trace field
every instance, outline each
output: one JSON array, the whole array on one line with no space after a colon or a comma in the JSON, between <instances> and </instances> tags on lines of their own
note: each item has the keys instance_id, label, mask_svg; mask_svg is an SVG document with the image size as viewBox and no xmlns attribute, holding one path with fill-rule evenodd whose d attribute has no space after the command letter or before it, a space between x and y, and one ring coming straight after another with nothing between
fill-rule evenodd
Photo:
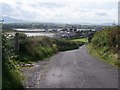
<instances>
[{"instance_id":1,"label":"field","mask_svg":"<svg viewBox=\"0 0 120 90\"><path fill-rule=\"evenodd\" d=\"M77 39L73 39L70 41L82 42L87 43L88 41L88 39L86 38L81 38Z\"/></svg>"}]
</instances>

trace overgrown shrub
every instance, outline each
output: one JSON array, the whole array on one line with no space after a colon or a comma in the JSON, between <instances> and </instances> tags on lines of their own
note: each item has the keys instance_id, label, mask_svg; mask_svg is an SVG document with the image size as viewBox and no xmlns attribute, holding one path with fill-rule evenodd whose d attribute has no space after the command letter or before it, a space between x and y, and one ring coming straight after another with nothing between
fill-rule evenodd
<instances>
[{"instance_id":1,"label":"overgrown shrub","mask_svg":"<svg viewBox=\"0 0 120 90\"><path fill-rule=\"evenodd\" d=\"M96 47L98 48L99 46L99 48L108 47L108 49L114 49L115 53L119 52L120 50L120 27L113 27L109 28L106 28L106 29L95 33L94 38L92 40L92 44Z\"/></svg>"},{"instance_id":2,"label":"overgrown shrub","mask_svg":"<svg viewBox=\"0 0 120 90\"><path fill-rule=\"evenodd\" d=\"M110 44L109 40L107 39L109 39L110 31L111 30L104 30L96 32L93 39L92 38L92 42L95 46L100 48L101 47L105 46L109 46Z\"/></svg>"},{"instance_id":3,"label":"overgrown shrub","mask_svg":"<svg viewBox=\"0 0 120 90\"><path fill-rule=\"evenodd\" d=\"M111 49L113 49L114 53L119 53L120 55L120 27L116 27L112 28L112 29L109 36L109 41Z\"/></svg>"}]
</instances>

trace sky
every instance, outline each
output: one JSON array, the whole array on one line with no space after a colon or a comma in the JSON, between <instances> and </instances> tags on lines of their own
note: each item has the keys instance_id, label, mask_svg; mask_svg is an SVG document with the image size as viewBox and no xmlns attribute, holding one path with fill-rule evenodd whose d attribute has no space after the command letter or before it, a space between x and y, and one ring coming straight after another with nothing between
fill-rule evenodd
<instances>
[{"instance_id":1,"label":"sky","mask_svg":"<svg viewBox=\"0 0 120 90\"><path fill-rule=\"evenodd\" d=\"M9 17L22 20L37 22L45 22L62 23L72 23L76 24L83 23L92 23L96 24L105 23L109 23L116 22L117 24L118 14L118 1L120 0L0 0L0 5L2 5L2 10L0 10L2 14L0 16L4 17Z\"/></svg>"}]
</instances>

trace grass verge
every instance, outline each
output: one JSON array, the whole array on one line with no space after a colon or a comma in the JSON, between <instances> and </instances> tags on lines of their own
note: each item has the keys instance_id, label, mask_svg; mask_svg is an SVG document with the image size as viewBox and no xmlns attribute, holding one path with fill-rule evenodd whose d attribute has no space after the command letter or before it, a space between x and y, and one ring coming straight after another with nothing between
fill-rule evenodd
<instances>
[{"instance_id":1,"label":"grass verge","mask_svg":"<svg viewBox=\"0 0 120 90\"><path fill-rule=\"evenodd\" d=\"M90 43L86 45L88 49L90 54L93 56L97 57L106 62L116 67L120 67L120 57L119 59L117 54L114 54L109 51L106 51L106 47L102 48L94 48L91 43Z\"/></svg>"}]
</instances>

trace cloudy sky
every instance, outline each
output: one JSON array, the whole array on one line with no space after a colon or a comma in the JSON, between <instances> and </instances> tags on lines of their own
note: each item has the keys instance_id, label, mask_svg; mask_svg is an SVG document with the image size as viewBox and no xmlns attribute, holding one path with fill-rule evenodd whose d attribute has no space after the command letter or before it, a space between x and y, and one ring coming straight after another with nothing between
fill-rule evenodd
<instances>
[{"instance_id":1,"label":"cloudy sky","mask_svg":"<svg viewBox=\"0 0 120 90\"><path fill-rule=\"evenodd\" d=\"M98 23L96 24L105 23L112 23L113 21L117 22L118 12L117 6L118 8L118 1L120 0L0 0L0 5L2 5L2 16L12 17L13 18L30 21L44 22L48 22L65 23Z\"/></svg>"}]
</instances>

